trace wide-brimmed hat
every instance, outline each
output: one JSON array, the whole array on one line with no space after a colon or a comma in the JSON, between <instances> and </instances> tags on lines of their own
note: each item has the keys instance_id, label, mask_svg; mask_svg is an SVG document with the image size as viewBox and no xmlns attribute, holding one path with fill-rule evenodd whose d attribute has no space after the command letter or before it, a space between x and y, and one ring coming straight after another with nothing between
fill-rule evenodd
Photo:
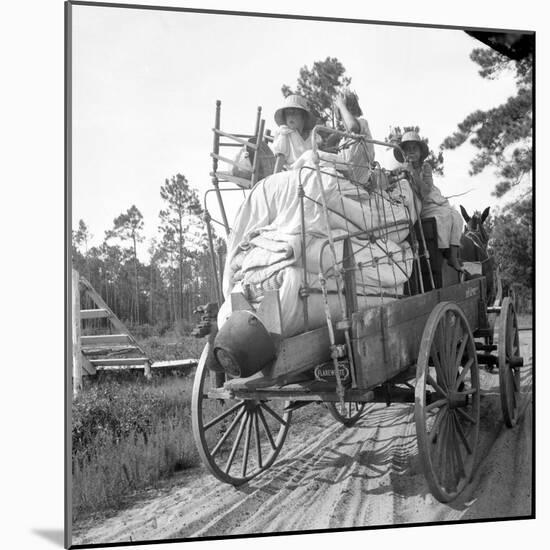
<instances>
[{"instance_id":1,"label":"wide-brimmed hat","mask_svg":"<svg viewBox=\"0 0 550 550\"><path fill-rule=\"evenodd\" d=\"M410 131L403 134L401 141L398 145L402 148L407 143L413 142L419 144L421 150L420 161L424 161L429 154L429 149L426 143L420 138L419 134L413 131ZM394 156L398 162L404 162L404 159L399 149L393 149Z\"/></svg>"},{"instance_id":2,"label":"wide-brimmed hat","mask_svg":"<svg viewBox=\"0 0 550 550\"><path fill-rule=\"evenodd\" d=\"M278 126L285 125L284 109L291 108L295 108L303 110L305 112L304 125L304 130L310 130L314 127L316 122L315 117L311 111L307 101L304 97L293 94L286 97L282 106L275 111L274 119Z\"/></svg>"}]
</instances>

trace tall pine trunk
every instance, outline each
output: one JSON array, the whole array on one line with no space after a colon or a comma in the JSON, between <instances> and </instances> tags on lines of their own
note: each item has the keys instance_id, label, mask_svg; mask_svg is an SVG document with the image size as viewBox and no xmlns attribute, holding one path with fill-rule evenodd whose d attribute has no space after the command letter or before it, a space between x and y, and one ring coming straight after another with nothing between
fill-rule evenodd
<instances>
[{"instance_id":1,"label":"tall pine trunk","mask_svg":"<svg viewBox=\"0 0 550 550\"><path fill-rule=\"evenodd\" d=\"M135 323L139 325L139 286L138 277L137 258L137 254L136 237L134 233L132 237L133 241L134 261L135 288Z\"/></svg>"},{"instance_id":2,"label":"tall pine trunk","mask_svg":"<svg viewBox=\"0 0 550 550\"><path fill-rule=\"evenodd\" d=\"M181 318L184 314L184 295L183 278L183 239L182 216L180 212L178 219L179 225L179 292L180 298Z\"/></svg>"},{"instance_id":3,"label":"tall pine trunk","mask_svg":"<svg viewBox=\"0 0 550 550\"><path fill-rule=\"evenodd\" d=\"M151 257L150 270L150 285L149 308L149 322L153 327L154 323L153 314L154 292L154 272L153 274L154 266L153 260Z\"/></svg>"}]
</instances>

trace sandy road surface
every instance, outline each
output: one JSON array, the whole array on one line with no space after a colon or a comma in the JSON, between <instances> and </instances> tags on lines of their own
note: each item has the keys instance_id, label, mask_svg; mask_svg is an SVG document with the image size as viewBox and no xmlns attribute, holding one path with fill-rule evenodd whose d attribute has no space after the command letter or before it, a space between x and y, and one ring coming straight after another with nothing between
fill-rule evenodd
<instances>
[{"instance_id":1,"label":"sandy road surface","mask_svg":"<svg viewBox=\"0 0 550 550\"><path fill-rule=\"evenodd\" d=\"M73 544L138 541L316 529L519 516L531 515L532 401L531 397L532 363L531 332L521 332L522 354L527 366L522 371L522 400L520 421L514 429L504 427L501 417L497 375L481 371L483 389L478 466L471 485L451 504L441 504L429 493L418 456L412 405L393 404L389 407L379 404L369 406L360 421L352 428L344 428L319 409L320 415L298 433L292 426L280 457L270 469L244 486L236 488L220 483L202 467L185 472L169 487L145 495L132 507L98 523L75 526Z\"/></svg>"}]
</instances>

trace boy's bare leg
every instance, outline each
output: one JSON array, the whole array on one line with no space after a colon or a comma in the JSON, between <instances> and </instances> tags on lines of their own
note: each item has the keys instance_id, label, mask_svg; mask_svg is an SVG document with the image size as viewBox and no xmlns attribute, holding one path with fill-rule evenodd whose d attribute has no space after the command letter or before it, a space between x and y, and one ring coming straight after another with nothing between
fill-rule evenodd
<instances>
[{"instance_id":1,"label":"boy's bare leg","mask_svg":"<svg viewBox=\"0 0 550 550\"><path fill-rule=\"evenodd\" d=\"M450 245L449 249L443 253L447 260L448 264L455 269L460 272L464 271L464 269L459 261L458 256L459 247L455 245Z\"/></svg>"}]
</instances>

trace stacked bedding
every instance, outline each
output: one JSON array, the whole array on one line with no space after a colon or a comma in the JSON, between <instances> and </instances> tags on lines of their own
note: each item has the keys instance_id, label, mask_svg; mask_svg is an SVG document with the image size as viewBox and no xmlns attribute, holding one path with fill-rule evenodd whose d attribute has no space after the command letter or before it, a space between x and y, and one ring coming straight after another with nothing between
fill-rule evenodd
<instances>
[{"instance_id":1,"label":"stacked bedding","mask_svg":"<svg viewBox=\"0 0 550 550\"><path fill-rule=\"evenodd\" d=\"M393 188L366 191L346 180L328 163L322 163L320 178L311 164L300 169L278 173L261 180L248 195L238 212L228 243L228 251L223 280L225 302L220 309L218 323L220 328L231 313L230 294L241 291L252 305L259 305L266 291L278 289L281 303L283 336L287 337L304 331L304 305L299 291L304 285L304 264L307 272L307 286L312 290L307 300L309 330L326 324L325 301L321 293L321 280L325 280L332 321L341 318L341 309L337 294L337 271L342 268L344 239L350 235L356 267L355 280L360 308L378 304L390 296L399 296L412 271L413 255L406 239L410 228L417 218L417 204L408 183L403 181ZM305 253L302 249L302 216L298 190L300 183L304 191ZM329 212L327 220L323 207L323 192ZM330 235L333 246L328 243Z\"/></svg>"}]
</instances>

